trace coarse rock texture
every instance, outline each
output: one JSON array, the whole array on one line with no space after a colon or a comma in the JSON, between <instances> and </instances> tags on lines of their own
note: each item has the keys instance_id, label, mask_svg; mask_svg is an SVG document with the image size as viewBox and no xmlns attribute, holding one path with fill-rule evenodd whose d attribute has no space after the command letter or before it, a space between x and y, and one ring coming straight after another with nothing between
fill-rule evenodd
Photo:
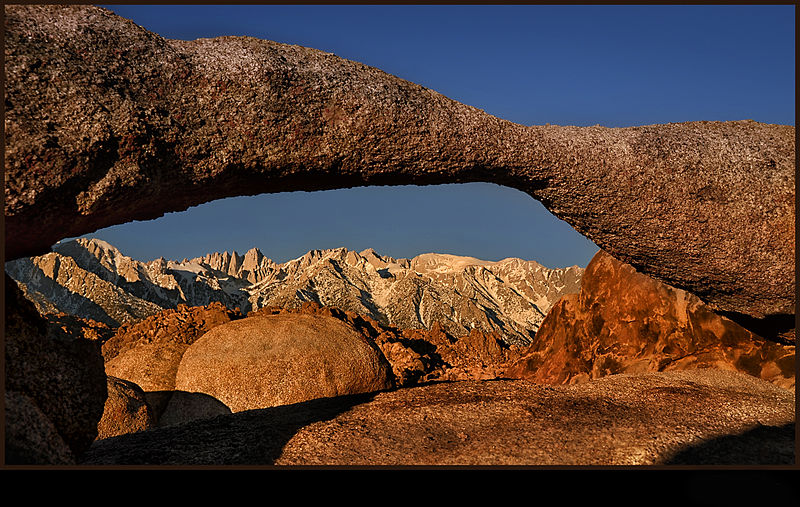
<instances>
[{"instance_id":1,"label":"coarse rock texture","mask_svg":"<svg viewBox=\"0 0 800 507\"><path fill-rule=\"evenodd\" d=\"M108 392L108 397L105 404L103 415L98 425L98 434L97 439L103 439L144 430L154 427L156 420L153 412L147 402L144 391L134 383L109 375L107 384Z\"/></svg>"},{"instance_id":2,"label":"coarse rock texture","mask_svg":"<svg viewBox=\"0 0 800 507\"><path fill-rule=\"evenodd\" d=\"M795 346L766 340L730 320L715 313L694 295L669 286L637 272L601 250L587 266L579 295L566 295L557 303L543 322L535 341L519 360L506 371L506 377L528 379L543 383L573 383L617 373L678 370L707 367L741 371L793 391L795 384Z\"/></svg>"},{"instance_id":3,"label":"coarse rock texture","mask_svg":"<svg viewBox=\"0 0 800 507\"><path fill-rule=\"evenodd\" d=\"M205 419L232 413L231 409L221 402L213 397L203 393L179 391L167 391L165 392L148 392L146 396L151 405L156 408L157 418L157 427L163 427L177 425L197 419Z\"/></svg>"},{"instance_id":4,"label":"coarse rock texture","mask_svg":"<svg viewBox=\"0 0 800 507\"><path fill-rule=\"evenodd\" d=\"M5 5L6 259L44 254L56 241L127 221L149 219L218 198L270 192L340 188L364 185L431 184L484 181L524 190L616 258L657 279L690 292L763 335L793 330L795 309L794 232L795 127L749 121L684 123L623 128L516 125L376 69L316 50L245 37L223 37L190 41L166 40L100 7L66 5Z\"/></svg>"},{"instance_id":5,"label":"coarse rock texture","mask_svg":"<svg viewBox=\"0 0 800 507\"><path fill-rule=\"evenodd\" d=\"M314 302L305 302L298 308L283 308L265 307L251 313L247 318L265 315L294 315L298 314L321 315L336 318L346 323L377 345L391 366L396 386L405 387L422 382L438 381L481 380L502 378L509 365L519 360L525 348L506 344L497 333L485 333L475 330L461 337L455 337L447 333L437 322L429 329L402 329L384 325L367 316L335 308L324 307Z\"/></svg>"},{"instance_id":6,"label":"coarse rock texture","mask_svg":"<svg viewBox=\"0 0 800 507\"><path fill-rule=\"evenodd\" d=\"M164 310L141 321L120 326L112 337L104 343L102 350L106 371L110 375L131 382L144 391L144 396L156 426L176 424L196 418L212 417L221 413L231 413L227 407L205 395L181 392L175 389L175 379L181 359L189 346L211 329L243 317L239 311L229 309L219 302L200 307L189 307L180 304L176 309Z\"/></svg>"},{"instance_id":7,"label":"coarse rock texture","mask_svg":"<svg viewBox=\"0 0 800 507\"><path fill-rule=\"evenodd\" d=\"M26 423L13 419L18 416L34 417L34 411L29 404L34 404L52 426L70 450L73 457L77 458L89 447L97 435L97 425L101 418L107 394L106 379L99 342L82 338L74 338L72 333L57 333L57 328L50 326L23 295L16 283L5 275L5 327L4 331L5 353L5 389L26 397L27 401L17 403L18 410L5 413L7 427L19 427ZM34 426L47 432L41 436L43 442L53 443L48 425L43 422Z\"/></svg>"},{"instance_id":8,"label":"coarse rock texture","mask_svg":"<svg viewBox=\"0 0 800 507\"><path fill-rule=\"evenodd\" d=\"M5 414L4 435L5 439L4 454L4 465L71 465L76 463L71 451L59 434L48 417L42 412L31 398L23 394L6 390L5 395Z\"/></svg>"},{"instance_id":9,"label":"coarse rock texture","mask_svg":"<svg viewBox=\"0 0 800 507\"><path fill-rule=\"evenodd\" d=\"M318 398L379 391L393 387L391 367L376 346L350 326L336 318L319 315L284 315L256 316L228 323L214 328L192 344L183 355L175 379L176 390L206 394L220 401L234 412L291 404Z\"/></svg>"},{"instance_id":10,"label":"coarse rock texture","mask_svg":"<svg viewBox=\"0 0 800 507\"><path fill-rule=\"evenodd\" d=\"M60 312L58 313L49 313L41 315L45 318L50 329L50 334L59 334L76 339L80 338L95 341L102 344L109 340L114 335L117 330L101 322L79 317L65 313Z\"/></svg>"},{"instance_id":11,"label":"coarse rock texture","mask_svg":"<svg viewBox=\"0 0 800 507\"><path fill-rule=\"evenodd\" d=\"M615 375L573 386L546 386L527 381L475 381L433 384L375 394L348 396L245 412L96 442L83 462L92 465L197 465L505 465L794 464L794 393L746 375L717 369L631 375Z\"/></svg>"},{"instance_id":12,"label":"coarse rock texture","mask_svg":"<svg viewBox=\"0 0 800 507\"><path fill-rule=\"evenodd\" d=\"M172 391L175 387L175 378L181 358L188 347L204 334L215 327L242 317L241 313L227 308L218 302L202 307L189 307L182 305L173 310L166 310L138 322L124 325L118 328L114 336L103 344L102 351L106 370L109 375L133 382L146 391Z\"/></svg>"}]
</instances>

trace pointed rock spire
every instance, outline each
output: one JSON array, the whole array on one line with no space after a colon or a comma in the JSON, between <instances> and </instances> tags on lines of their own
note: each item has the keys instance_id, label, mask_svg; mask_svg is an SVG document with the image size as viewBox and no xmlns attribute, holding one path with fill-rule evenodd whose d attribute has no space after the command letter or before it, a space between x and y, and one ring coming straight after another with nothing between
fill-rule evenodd
<instances>
[{"instance_id":1,"label":"pointed rock spire","mask_svg":"<svg viewBox=\"0 0 800 507\"><path fill-rule=\"evenodd\" d=\"M245 254L240 268L244 271L253 271L259 268L264 257L258 248L254 247L249 250Z\"/></svg>"}]
</instances>

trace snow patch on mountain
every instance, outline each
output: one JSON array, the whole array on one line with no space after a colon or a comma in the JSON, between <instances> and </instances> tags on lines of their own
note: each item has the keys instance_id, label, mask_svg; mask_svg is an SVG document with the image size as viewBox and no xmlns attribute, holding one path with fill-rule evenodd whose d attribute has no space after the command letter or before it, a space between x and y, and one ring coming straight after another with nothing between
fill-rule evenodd
<instances>
[{"instance_id":1,"label":"snow patch on mountain","mask_svg":"<svg viewBox=\"0 0 800 507\"><path fill-rule=\"evenodd\" d=\"M49 255L7 262L6 270L44 310L54 308L77 315L91 307L95 320L118 324L142 318L166 308L175 308L179 303L197 307L217 300L230 308L240 308L244 313L264 306L297 307L304 301L312 301L369 316L385 324L410 328L428 328L437 322L451 335L460 336L474 329L486 332L498 331L509 343L529 343L548 311L562 295L579 292L583 267L548 269L537 262L514 258L492 261L448 254L425 253L410 259L382 256L370 248L357 253L343 247L325 250L312 250L295 259L277 264L255 248L241 255L235 251L209 254L199 258L176 261L160 259L145 263L123 255L117 248L102 240L82 238L57 245ZM70 303L68 293L79 294L85 301Z\"/></svg>"}]
</instances>

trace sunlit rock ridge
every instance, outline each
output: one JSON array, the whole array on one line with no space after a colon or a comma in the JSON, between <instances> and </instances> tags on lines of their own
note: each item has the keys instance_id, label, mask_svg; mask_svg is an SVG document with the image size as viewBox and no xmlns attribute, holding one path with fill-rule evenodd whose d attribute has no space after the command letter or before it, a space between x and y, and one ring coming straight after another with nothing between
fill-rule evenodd
<instances>
[{"instance_id":1,"label":"sunlit rock ridge","mask_svg":"<svg viewBox=\"0 0 800 507\"><path fill-rule=\"evenodd\" d=\"M410 259L383 256L370 249L358 252L344 248L313 250L298 258L278 264L254 248L243 254L223 252L180 261L158 259L148 262L132 259L102 240L81 238L56 245L53 252L37 257L19 259L6 264L6 271L16 280L42 313L61 311L115 325L138 320L179 304L198 306L217 301L246 312L267 306L297 308L306 300L368 316L384 324L405 328L430 328L436 321L452 336L466 335L473 329L488 332L497 331L510 343L529 343L549 310L564 294L578 293L584 269L578 266L550 269L532 260L509 258L498 261L486 261L470 257L431 253L422 254Z\"/></svg>"}]
</instances>

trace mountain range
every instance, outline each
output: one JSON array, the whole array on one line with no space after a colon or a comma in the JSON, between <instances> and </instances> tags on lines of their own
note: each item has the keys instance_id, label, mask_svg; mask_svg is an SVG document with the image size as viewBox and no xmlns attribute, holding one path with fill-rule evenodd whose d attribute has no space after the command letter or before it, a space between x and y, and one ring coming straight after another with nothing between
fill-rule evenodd
<instances>
[{"instance_id":1,"label":"mountain range","mask_svg":"<svg viewBox=\"0 0 800 507\"><path fill-rule=\"evenodd\" d=\"M508 344L529 344L548 311L563 295L579 292L583 268L576 266L551 270L535 261L512 258L494 261L445 254L427 253L408 259L383 256L370 249L358 252L342 248L310 251L302 256L284 263L276 263L254 248L241 255L236 252L213 253L202 257L177 261L161 258L148 262L132 259L107 242L97 239L80 238L55 245L52 252L41 256L19 259L6 263L6 270L41 313L63 312L99 321L114 326L142 319L178 305L197 306L218 302L246 313L264 307L298 308L306 300L368 316L385 325L414 329L429 328L436 322L451 336L462 336L474 329L485 332L499 332Z\"/></svg>"}]
</instances>

